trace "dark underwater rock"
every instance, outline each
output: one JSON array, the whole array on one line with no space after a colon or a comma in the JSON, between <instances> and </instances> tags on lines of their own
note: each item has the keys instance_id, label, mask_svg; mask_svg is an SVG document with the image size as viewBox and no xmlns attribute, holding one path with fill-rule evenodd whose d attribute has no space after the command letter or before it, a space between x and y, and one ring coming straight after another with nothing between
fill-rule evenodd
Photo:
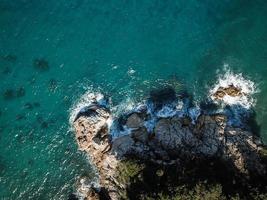
<instances>
[{"instance_id":1,"label":"dark underwater rock","mask_svg":"<svg viewBox=\"0 0 267 200\"><path fill-rule=\"evenodd\" d=\"M16 92L16 97L21 97L25 96L26 92L27 91L23 88L25 87L21 87L17 89Z\"/></svg>"},{"instance_id":2,"label":"dark underwater rock","mask_svg":"<svg viewBox=\"0 0 267 200\"><path fill-rule=\"evenodd\" d=\"M176 93L173 88L169 87L165 88L164 88L156 90L151 91L150 94L149 100L151 100L155 105L155 106L160 108L163 104L169 103L175 100L176 98Z\"/></svg>"},{"instance_id":3,"label":"dark underwater rock","mask_svg":"<svg viewBox=\"0 0 267 200\"><path fill-rule=\"evenodd\" d=\"M48 128L49 125L48 122L45 121L41 123L41 128Z\"/></svg>"},{"instance_id":4,"label":"dark underwater rock","mask_svg":"<svg viewBox=\"0 0 267 200\"><path fill-rule=\"evenodd\" d=\"M22 87L21 87L16 90L12 89L8 89L4 92L3 96L5 100L12 100L12 99L21 97L25 96L26 92L26 90Z\"/></svg>"},{"instance_id":5,"label":"dark underwater rock","mask_svg":"<svg viewBox=\"0 0 267 200\"><path fill-rule=\"evenodd\" d=\"M33 104L34 108L35 106L36 108L41 106L39 102L34 102Z\"/></svg>"},{"instance_id":6,"label":"dark underwater rock","mask_svg":"<svg viewBox=\"0 0 267 200\"><path fill-rule=\"evenodd\" d=\"M11 73L11 69L9 67L5 67L2 72L2 73L6 75Z\"/></svg>"},{"instance_id":7,"label":"dark underwater rock","mask_svg":"<svg viewBox=\"0 0 267 200\"><path fill-rule=\"evenodd\" d=\"M33 64L34 68L40 71L48 71L50 67L49 68L49 64L48 61L43 58L38 58L40 59L35 59L33 62Z\"/></svg>"},{"instance_id":8,"label":"dark underwater rock","mask_svg":"<svg viewBox=\"0 0 267 200\"><path fill-rule=\"evenodd\" d=\"M25 114L19 114L17 115L16 116L16 120L21 120L26 119L26 118Z\"/></svg>"},{"instance_id":9,"label":"dark underwater rock","mask_svg":"<svg viewBox=\"0 0 267 200\"><path fill-rule=\"evenodd\" d=\"M7 100L11 100L15 98L16 96L16 92L12 89L6 89L4 93L3 94L4 99Z\"/></svg>"},{"instance_id":10,"label":"dark underwater rock","mask_svg":"<svg viewBox=\"0 0 267 200\"><path fill-rule=\"evenodd\" d=\"M32 110L33 109L33 105L32 104L28 102L29 103L25 103L24 106L25 109Z\"/></svg>"},{"instance_id":11,"label":"dark underwater rock","mask_svg":"<svg viewBox=\"0 0 267 200\"><path fill-rule=\"evenodd\" d=\"M17 56L12 54L9 54L2 56L2 59L9 62L16 62L17 60Z\"/></svg>"}]
</instances>

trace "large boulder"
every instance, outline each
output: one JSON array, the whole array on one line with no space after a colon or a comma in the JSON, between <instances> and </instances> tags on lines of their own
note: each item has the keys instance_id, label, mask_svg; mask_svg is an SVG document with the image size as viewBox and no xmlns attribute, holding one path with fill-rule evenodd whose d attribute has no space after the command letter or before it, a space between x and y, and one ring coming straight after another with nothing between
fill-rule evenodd
<instances>
[{"instance_id":1,"label":"large boulder","mask_svg":"<svg viewBox=\"0 0 267 200\"><path fill-rule=\"evenodd\" d=\"M129 128L135 129L139 128L143 126L144 120L136 113L131 114L127 119L126 124L126 126Z\"/></svg>"},{"instance_id":2,"label":"large boulder","mask_svg":"<svg viewBox=\"0 0 267 200\"><path fill-rule=\"evenodd\" d=\"M155 137L161 146L163 148L167 150L174 150L180 148L181 148L183 140L184 136L185 138L185 133L182 131L180 122L179 121L177 118L173 118L171 119L167 118L163 118L158 121L154 129Z\"/></svg>"},{"instance_id":3,"label":"large boulder","mask_svg":"<svg viewBox=\"0 0 267 200\"><path fill-rule=\"evenodd\" d=\"M226 96L235 97L237 97L245 95L245 93L243 93L241 88L235 87L234 85L230 85L227 87L219 87L215 93L213 95L214 98L217 99L222 99Z\"/></svg>"}]
</instances>

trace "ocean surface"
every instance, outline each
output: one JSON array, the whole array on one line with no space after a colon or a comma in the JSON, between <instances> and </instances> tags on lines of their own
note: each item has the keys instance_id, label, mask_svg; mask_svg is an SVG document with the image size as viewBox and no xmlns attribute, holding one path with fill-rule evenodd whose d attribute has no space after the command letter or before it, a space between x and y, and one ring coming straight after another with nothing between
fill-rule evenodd
<instances>
[{"instance_id":1,"label":"ocean surface","mask_svg":"<svg viewBox=\"0 0 267 200\"><path fill-rule=\"evenodd\" d=\"M111 97L113 105L129 106L134 102L146 97L151 89L169 83L175 88L186 90L193 95L196 102L208 96L210 90L227 71L231 74L243 74L230 76L234 79L242 76L255 90L251 107L256 113L255 119L259 127L259 133L267 144L267 0L261 0L145 0L141 1L131 0L74 0L70 1L60 0L0 0L0 153L0 199L66 199L75 189L78 178L83 176L90 177L94 176L86 155L78 151L69 120L71 113L82 95L89 91L99 91Z\"/></svg>"}]
</instances>

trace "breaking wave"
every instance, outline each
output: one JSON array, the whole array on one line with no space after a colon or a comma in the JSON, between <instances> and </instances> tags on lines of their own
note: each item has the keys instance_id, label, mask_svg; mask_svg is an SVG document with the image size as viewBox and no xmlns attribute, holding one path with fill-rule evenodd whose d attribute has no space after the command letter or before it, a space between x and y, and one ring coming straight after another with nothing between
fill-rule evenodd
<instances>
[{"instance_id":1,"label":"breaking wave","mask_svg":"<svg viewBox=\"0 0 267 200\"><path fill-rule=\"evenodd\" d=\"M92 92L92 91L90 88L86 93L79 98L73 105L70 110L70 113L69 122L72 127L73 121L74 123L75 118L80 111L87 106L92 104L95 103L100 104L98 105L108 106L107 100L103 94L99 92Z\"/></svg>"},{"instance_id":2,"label":"breaking wave","mask_svg":"<svg viewBox=\"0 0 267 200\"><path fill-rule=\"evenodd\" d=\"M244 78L243 74L241 73L236 74L232 72L227 64L225 64L224 67L224 73L219 72L218 79L214 86L210 89L209 94L209 96L215 103L220 104L233 106L234 105L241 105L239 106L246 108L244 109L249 109L255 106L256 102L256 100L253 96L255 95L254 94L258 92L256 85L254 82L248 79ZM237 96L233 96L225 95L222 99L218 100L212 95L220 88L226 88L230 86L232 86L231 85L237 88L241 89L242 95Z\"/></svg>"}]
</instances>

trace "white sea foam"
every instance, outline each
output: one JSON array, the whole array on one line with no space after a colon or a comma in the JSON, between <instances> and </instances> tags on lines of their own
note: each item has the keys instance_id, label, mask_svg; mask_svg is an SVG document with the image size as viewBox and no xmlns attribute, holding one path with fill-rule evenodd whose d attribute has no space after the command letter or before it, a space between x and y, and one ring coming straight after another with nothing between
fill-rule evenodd
<instances>
[{"instance_id":1,"label":"white sea foam","mask_svg":"<svg viewBox=\"0 0 267 200\"><path fill-rule=\"evenodd\" d=\"M134 69L130 68L129 69L127 72L128 75L133 75L136 71Z\"/></svg>"},{"instance_id":2,"label":"white sea foam","mask_svg":"<svg viewBox=\"0 0 267 200\"><path fill-rule=\"evenodd\" d=\"M257 92L256 85L254 82L248 79L244 78L243 74L239 73L240 74L235 74L230 70L228 65L226 63L224 66L224 73L219 72L218 79L218 80L214 86L214 87L210 89L209 94L210 98L216 103L222 103L226 105L240 105L245 108L248 109L256 105L256 101L253 97L253 95ZM226 88L232 85L237 88L240 88L243 95L234 97L227 95L226 95L220 100L216 100L214 96L212 95L221 87Z\"/></svg>"},{"instance_id":3,"label":"white sea foam","mask_svg":"<svg viewBox=\"0 0 267 200\"><path fill-rule=\"evenodd\" d=\"M192 107L188 109L188 113L190 118L191 118L193 124L196 122L201 113L201 109L197 106L193 107Z\"/></svg>"},{"instance_id":4,"label":"white sea foam","mask_svg":"<svg viewBox=\"0 0 267 200\"><path fill-rule=\"evenodd\" d=\"M96 178L93 180L92 180L87 177L82 177L84 178L80 178L77 184L76 193L77 198L80 200L82 200L86 198L88 194L88 193L92 187L98 189L100 188L99 180Z\"/></svg>"},{"instance_id":5,"label":"white sea foam","mask_svg":"<svg viewBox=\"0 0 267 200\"><path fill-rule=\"evenodd\" d=\"M120 130L116 127L112 127L110 130L110 135L111 133L112 137L113 140L117 138L122 136L131 134L131 133L133 129L129 128L125 126L124 125L122 130Z\"/></svg>"},{"instance_id":6,"label":"white sea foam","mask_svg":"<svg viewBox=\"0 0 267 200\"><path fill-rule=\"evenodd\" d=\"M156 116L160 118L164 118L173 117L175 115L176 115L177 112L174 108L167 105L163 106L156 114Z\"/></svg>"},{"instance_id":7,"label":"white sea foam","mask_svg":"<svg viewBox=\"0 0 267 200\"><path fill-rule=\"evenodd\" d=\"M81 98L76 101L73 105L70 110L70 113L69 122L71 125L72 126L73 121L74 123L75 118L80 111L87 106L92 105L90 104L96 103L100 105L106 105L107 103L104 97L104 95L98 92L92 92L90 89L89 91L85 93L85 94L81 96Z\"/></svg>"}]
</instances>

